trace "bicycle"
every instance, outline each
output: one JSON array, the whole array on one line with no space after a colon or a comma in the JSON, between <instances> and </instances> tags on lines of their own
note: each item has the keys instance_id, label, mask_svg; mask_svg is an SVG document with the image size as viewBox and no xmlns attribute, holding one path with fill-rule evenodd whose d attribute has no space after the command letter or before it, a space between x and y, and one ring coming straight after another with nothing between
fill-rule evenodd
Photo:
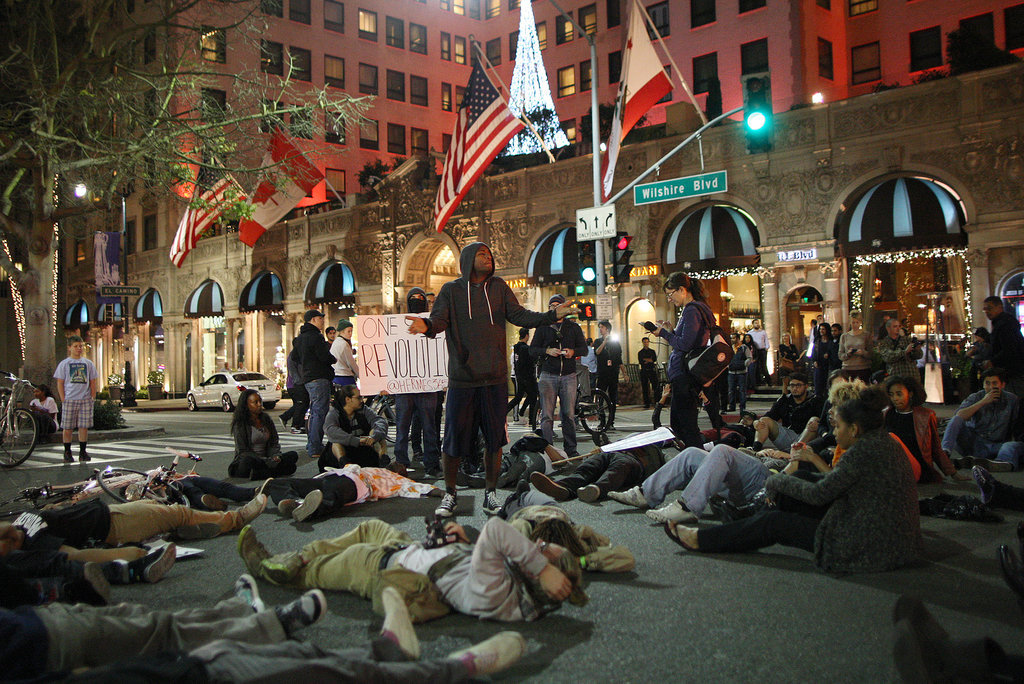
<instances>
[{"instance_id":1,"label":"bicycle","mask_svg":"<svg viewBox=\"0 0 1024 684\"><path fill-rule=\"evenodd\" d=\"M590 435L602 434L606 431L610 412L611 401L607 394L602 390L594 388L591 392L590 398L584 401L581 397L578 389L575 411L578 424Z\"/></svg>"},{"instance_id":2,"label":"bicycle","mask_svg":"<svg viewBox=\"0 0 1024 684\"><path fill-rule=\"evenodd\" d=\"M48 483L40 486L22 489L17 495L0 503L0 517L11 517L29 509L52 509L80 503L102 495L108 487L126 486L132 482L137 481L137 477L134 473L130 475L115 469L109 468L103 471L96 470L89 479L65 485L52 485Z\"/></svg>"},{"instance_id":3,"label":"bicycle","mask_svg":"<svg viewBox=\"0 0 1024 684\"><path fill-rule=\"evenodd\" d=\"M176 472L180 457L184 457L198 464L203 459L197 454L175 450L166 446L167 451L175 455L169 467L162 465L145 472L124 468L109 467L102 471L103 477L96 477L97 481L102 490L118 502L125 503L147 499L155 502L169 505L178 504L189 507L189 502L178 483L181 478L194 474L195 464L187 475Z\"/></svg>"},{"instance_id":4,"label":"bicycle","mask_svg":"<svg viewBox=\"0 0 1024 684\"><path fill-rule=\"evenodd\" d=\"M19 406L27 391L33 387L31 383L8 373L2 373L0 380L9 383L10 387L0 387L0 467L12 468L24 462L32 454L38 438L38 427L34 417L28 409Z\"/></svg>"}]
</instances>

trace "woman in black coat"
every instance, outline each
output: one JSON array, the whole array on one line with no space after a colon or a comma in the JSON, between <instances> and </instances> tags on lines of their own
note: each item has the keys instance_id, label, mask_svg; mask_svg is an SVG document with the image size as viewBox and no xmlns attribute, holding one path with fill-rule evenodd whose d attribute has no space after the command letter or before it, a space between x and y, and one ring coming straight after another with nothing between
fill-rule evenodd
<instances>
[{"instance_id":1,"label":"woman in black coat","mask_svg":"<svg viewBox=\"0 0 1024 684\"><path fill-rule=\"evenodd\" d=\"M253 480L287 476L295 473L298 455L296 451L282 452L278 434L271 416L264 412L261 398L257 390L245 389L240 394L232 420L231 429L235 447L235 456L228 468L229 476L245 478Z\"/></svg>"}]
</instances>

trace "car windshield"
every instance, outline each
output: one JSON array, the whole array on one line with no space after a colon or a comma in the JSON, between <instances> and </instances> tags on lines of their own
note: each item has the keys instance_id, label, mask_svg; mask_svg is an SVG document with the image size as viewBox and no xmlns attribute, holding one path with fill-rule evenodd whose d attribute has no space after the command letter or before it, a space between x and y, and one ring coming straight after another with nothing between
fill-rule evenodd
<instances>
[{"instance_id":1,"label":"car windshield","mask_svg":"<svg viewBox=\"0 0 1024 684\"><path fill-rule=\"evenodd\" d=\"M269 382L269 378L261 374L257 373L248 372L246 373L238 373L234 374L235 380L240 382L247 381L265 381Z\"/></svg>"}]
</instances>

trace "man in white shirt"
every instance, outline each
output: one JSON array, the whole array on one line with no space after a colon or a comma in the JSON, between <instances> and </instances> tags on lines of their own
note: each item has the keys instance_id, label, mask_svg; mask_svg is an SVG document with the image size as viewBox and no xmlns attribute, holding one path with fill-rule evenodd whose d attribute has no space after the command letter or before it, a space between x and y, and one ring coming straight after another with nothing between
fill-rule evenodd
<instances>
[{"instance_id":1,"label":"man in white shirt","mask_svg":"<svg viewBox=\"0 0 1024 684\"><path fill-rule=\"evenodd\" d=\"M762 324L760 319L754 319L752 323L752 328L745 332L751 335L755 345L754 356L756 363L756 378L758 382L771 382L767 370L767 355L770 348L770 344L767 331L762 328Z\"/></svg>"}]
</instances>

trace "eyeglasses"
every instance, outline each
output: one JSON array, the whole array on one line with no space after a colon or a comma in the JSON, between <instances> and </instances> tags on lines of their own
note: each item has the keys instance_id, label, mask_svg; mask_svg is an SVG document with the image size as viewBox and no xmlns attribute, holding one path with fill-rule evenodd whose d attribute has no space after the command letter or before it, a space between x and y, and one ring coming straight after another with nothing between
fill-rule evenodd
<instances>
[{"instance_id":1,"label":"eyeglasses","mask_svg":"<svg viewBox=\"0 0 1024 684\"><path fill-rule=\"evenodd\" d=\"M806 386L806 383L798 382L792 382L788 384L788 387L793 388L797 388Z\"/></svg>"}]
</instances>

